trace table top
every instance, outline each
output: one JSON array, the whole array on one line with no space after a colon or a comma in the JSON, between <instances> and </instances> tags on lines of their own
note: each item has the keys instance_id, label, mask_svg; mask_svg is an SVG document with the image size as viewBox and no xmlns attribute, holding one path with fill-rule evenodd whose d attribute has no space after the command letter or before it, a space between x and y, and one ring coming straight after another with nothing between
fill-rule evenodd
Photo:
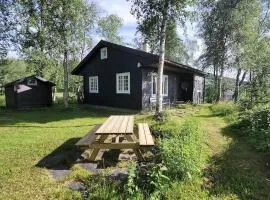
<instances>
[{"instance_id":1,"label":"table top","mask_svg":"<svg viewBox=\"0 0 270 200\"><path fill-rule=\"evenodd\" d=\"M110 134L114 134L118 135L125 134L133 134L134 121L134 117L131 115L112 115L106 120L96 132L97 135Z\"/></svg>"}]
</instances>

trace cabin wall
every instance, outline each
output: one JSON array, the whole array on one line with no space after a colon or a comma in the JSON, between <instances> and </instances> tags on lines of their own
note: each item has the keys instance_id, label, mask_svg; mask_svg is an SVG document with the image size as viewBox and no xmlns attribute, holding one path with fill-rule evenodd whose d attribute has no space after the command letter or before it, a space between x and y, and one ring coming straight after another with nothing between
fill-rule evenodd
<instances>
[{"instance_id":1,"label":"cabin wall","mask_svg":"<svg viewBox=\"0 0 270 200\"><path fill-rule=\"evenodd\" d=\"M92 58L80 72L80 75L83 75L84 79L84 100L86 104L87 104L116 107L131 109L141 110L142 106L142 100L141 102L142 93L141 89L142 81L141 71L137 65L142 59L141 57L116 49L107 46L108 58L103 60L100 59L100 49L93 54ZM116 94L116 73L123 73L126 72L130 72L130 94ZM98 85L99 93L89 93L89 76L98 76Z\"/></svg>"},{"instance_id":2,"label":"cabin wall","mask_svg":"<svg viewBox=\"0 0 270 200\"><path fill-rule=\"evenodd\" d=\"M148 69L143 69L142 72L142 107L143 109L147 109L150 108L150 98L154 98L152 95L152 80L151 75L153 72L156 73L158 72L156 70ZM168 96L164 96L163 99L165 100L169 99L171 103L172 102L176 100L177 100L179 93L179 80L180 82L179 75L176 73L172 72L164 71L164 75L168 75Z\"/></svg>"}]
</instances>

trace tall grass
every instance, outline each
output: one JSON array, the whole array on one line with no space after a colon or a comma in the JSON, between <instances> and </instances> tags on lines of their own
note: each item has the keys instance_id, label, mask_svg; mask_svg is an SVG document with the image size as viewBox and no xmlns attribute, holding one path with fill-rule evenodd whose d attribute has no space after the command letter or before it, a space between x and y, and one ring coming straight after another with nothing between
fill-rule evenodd
<instances>
[{"instance_id":1,"label":"tall grass","mask_svg":"<svg viewBox=\"0 0 270 200\"><path fill-rule=\"evenodd\" d=\"M210 108L213 114L215 115L224 117L228 122L232 122L237 120L238 119L238 115L239 111L237 105L235 104L231 101L226 101L228 102L219 102L221 103L211 105Z\"/></svg>"}]
</instances>

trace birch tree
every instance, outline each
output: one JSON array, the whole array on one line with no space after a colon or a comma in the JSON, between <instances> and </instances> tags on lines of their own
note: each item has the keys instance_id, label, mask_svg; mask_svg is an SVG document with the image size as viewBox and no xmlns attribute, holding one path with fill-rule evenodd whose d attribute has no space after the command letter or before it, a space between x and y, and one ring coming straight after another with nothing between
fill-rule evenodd
<instances>
[{"instance_id":1,"label":"birch tree","mask_svg":"<svg viewBox=\"0 0 270 200\"><path fill-rule=\"evenodd\" d=\"M128 0L133 3L131 10L131 13L137 17L138 23L138 29L142 32L151 32L158 36L159 44L159 59L158 68L157 87L157 91L156 112L155 116L157 120L163 120L162 107L163 96L162 93L162 83L165 53L166 33L166 29L169 21L174 20L180 20L184 21L185 16L190 12L186 9L190 6L196 1L194 0L157 0L159 1L153 0Z\"/></svg>"},{"instance_id":2,"label":"birch tree","mask_svg":"<svg viewBox=\"0 0 270 200\"><path fill-rule=\"evenodd\" d=\"M84 21L83 19L88 19L92 17L91 8L85 1L79 0L57 0L50 4L50 26L49 26L54 43L55 50L54 53L62 63L63 68L64 72L63 83L64 88L63 92L63 96L64 104L66 108L68 107L69 89L69 75L71 68L71 63L75 60L81 58L80 49L80 41L84 40L89 39L89 36L85 34L87 30L89 32L92 26L93 20Z\"/></svg>"},{"instance_id":3,"label":"birch tree","mask_svg":"<svg viewBox=\"0 0 270 200\"><path fill-rule=\"evenodd\" d=\"M104 39L110 42L121 44L123 41L123 37L122 39L119 35L119 31L123 24L123 19L116 15L112 14L110 15L105 17L99 20L98 25L98 32L101 36Z\"/></svg>"}]
</instances>

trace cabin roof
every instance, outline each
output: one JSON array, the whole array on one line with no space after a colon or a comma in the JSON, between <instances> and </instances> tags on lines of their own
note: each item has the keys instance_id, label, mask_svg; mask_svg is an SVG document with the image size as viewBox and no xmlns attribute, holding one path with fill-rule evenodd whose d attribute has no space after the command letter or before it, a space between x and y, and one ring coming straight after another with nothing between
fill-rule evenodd
<instances>
[{"instance_id":1,"label":"cabin roof","mask_svg":"<svg viewBox=\"0 0 270 200\"><path fill-rule=\"evenodd\" d=\"M55 84L39 76L33 75L25 77L24 77L8 83L3 86L5 87L18 84L21 83L30 78L34 78L50 86L55 86Z\"/></svg>"},{"instance_id":2,"label":"cabin roof","mask_svg":"<svg viewBox=\"0 0 270 200\"><path fill-rule=\"evenodd\" d=\"M93 54L102 47L104 47L104 46L113 48L117 49L142 57L150 59L152 59L154 63L152 64L157 64L159 59L159 57L158 55L147 52L141 50L135 49L121 45L113 43L107 41L101 40L89 53L78 65L76 68L75 67L71 73L71 74L76 75L78 75L81 69L85 67L86 63L91 59ZM203 71L196 69L190 66L175 62L165 59L164 63L173 67L184 69L204 76L205 74ZM148 65L147 67L151 67L151 64L150 66Z\"/></svg>"}]
</instances>

